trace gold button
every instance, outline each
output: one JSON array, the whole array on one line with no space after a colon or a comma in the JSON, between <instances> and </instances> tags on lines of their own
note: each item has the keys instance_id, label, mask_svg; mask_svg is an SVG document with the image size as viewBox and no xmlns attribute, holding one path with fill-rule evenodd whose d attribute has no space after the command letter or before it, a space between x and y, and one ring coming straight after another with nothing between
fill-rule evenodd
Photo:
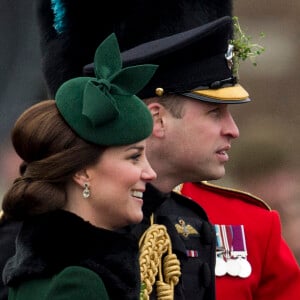
<instances>
[{"instance_id":1,"label":"gold button","mask_svg":"<svg viewBox=\"0 0 300 300\"><path fill-rule=\"evenodd\" d=\"M156 88L155 92L157 96L163 96L164 92L164 89L159 87L160 88Z\"/></svg>"}]
</instances>

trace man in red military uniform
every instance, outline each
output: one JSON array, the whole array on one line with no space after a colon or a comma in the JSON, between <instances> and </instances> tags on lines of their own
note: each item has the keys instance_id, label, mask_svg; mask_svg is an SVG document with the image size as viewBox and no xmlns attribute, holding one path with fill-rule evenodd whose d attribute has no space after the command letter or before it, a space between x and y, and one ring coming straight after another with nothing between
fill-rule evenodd
<instances>
[{"instance_id":1,"label":"man in red military uniform","mask_svg":"<svg viewBox=\"0 0 300 300\"><path fill-rule=\"evenodd\" d=\"M203 182L197 183L186 183L178 187L177 191L191 198L204 208L211 222L215 224L217 236L216 284L217 292L217 300L295 300L300 298L300 269L291 251L282 237L280 220L277 212L270 209L268 205L258 198L250 194L217 186Z\"/></svg>"}]
</instances>

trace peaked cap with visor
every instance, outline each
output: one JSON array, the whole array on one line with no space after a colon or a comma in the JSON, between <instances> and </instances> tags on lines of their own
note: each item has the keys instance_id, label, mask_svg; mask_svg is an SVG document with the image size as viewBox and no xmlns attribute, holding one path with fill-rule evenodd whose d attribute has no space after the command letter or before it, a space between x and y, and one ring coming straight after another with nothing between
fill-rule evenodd
<instances>
[{"instance_id":1,"label":"peaked cap with visor","mask_svg":"<svg viewBox=\"0 0 300 300\"><path fill-rule=\"evenodd\" d=\"M237 79L233 74L232 70L233 65L232 60L233 54L232 49L229 43L232 26L232 20L230 16L226 16L201 26L163 38L148 42L126 51L122 53L123 62L126 67L135 64L153 63L159 65L158 70L147 85L138 95L142 98L149 98L157 95L160 96L164 94L180 94L198 100L219 103L242 103L250 101L249 96L245 89L237 83ZM84 67L84 72L86 75L93 74L93 63Z\"/></svg>"}]
</instances>

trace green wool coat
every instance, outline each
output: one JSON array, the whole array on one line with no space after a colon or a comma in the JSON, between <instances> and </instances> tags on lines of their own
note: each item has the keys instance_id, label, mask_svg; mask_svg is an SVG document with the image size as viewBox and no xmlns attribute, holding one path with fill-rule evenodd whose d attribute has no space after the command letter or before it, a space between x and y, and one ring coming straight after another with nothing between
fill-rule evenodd
<instances>
[{"instance_id":1,"label":"green wool coat","mask_svg":"<svg viewBox=\"0 0 300 300\"><path fill-rule=\"evenodd\" d=\"M72 266L66 268L56 275L50 278L30 280L14 288L10 288L8 300L110 300L103 282L99 276L94 272L86 268L76 266Z\"/></svg>"}]
</instances>

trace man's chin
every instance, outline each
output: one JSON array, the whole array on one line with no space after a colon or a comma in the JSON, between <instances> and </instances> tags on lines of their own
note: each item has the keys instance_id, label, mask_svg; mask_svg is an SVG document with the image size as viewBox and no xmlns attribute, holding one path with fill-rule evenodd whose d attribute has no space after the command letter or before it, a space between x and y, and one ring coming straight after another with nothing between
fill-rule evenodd
<instances>
[{"instance_id":1,"label":"man's chin","mask_svg":"<svg viewBox=\"0 0 300 300\"><path fill-rule=\"evenodd\" d=\"M221 169L220 167L220 169L214 172L213 172L207 176L207 179L203 179L208 181L211 180L218 180L224 177L225 175L225 168Z\"/></svg>"}]
</instances>

